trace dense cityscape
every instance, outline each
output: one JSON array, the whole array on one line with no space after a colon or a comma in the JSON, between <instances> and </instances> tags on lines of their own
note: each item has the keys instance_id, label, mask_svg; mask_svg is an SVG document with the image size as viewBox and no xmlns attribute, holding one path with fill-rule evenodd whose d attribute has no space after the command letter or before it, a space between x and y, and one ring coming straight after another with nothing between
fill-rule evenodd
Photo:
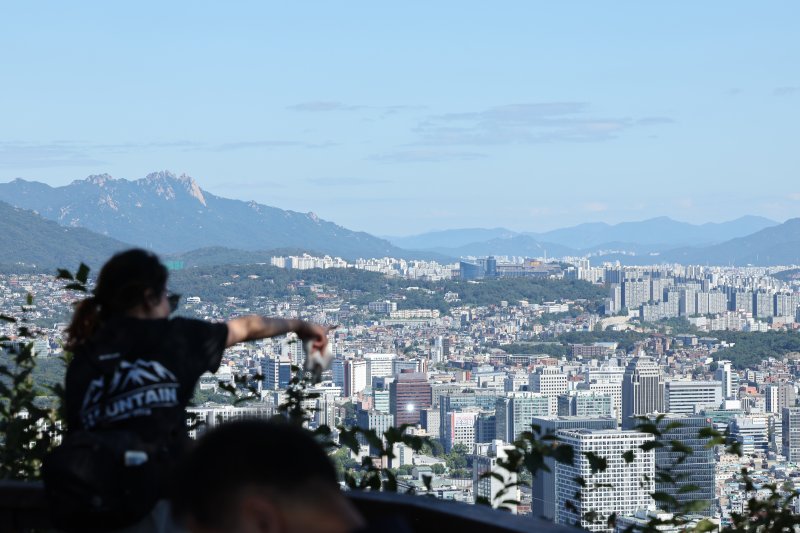
<instances>
[{"instance_id":1,"label":"dense cityscape","mask_svg":"<svg viewBox=\"0 0 800 533\"><path fill-rule=\"evenodd\" d=\"M366 438L358 455L342 447L331 456L340 472L358 473L363 458L369 456L396 474L399 490L470 503L480 502L598 531L612 530L607 517L615 515L617 529L663 515L690 501L698 502L689 518L728 524L754 494L742 480L742 466L756 482L756 495L771 483L793 490L800 475L800 410L795 383L800 372L800 345L794 332L800 325L800 292L791 267L623 266L616 264L591 265L584 259L470 258L455 264L391 259L347 261L337 258L304 256L273 257L271 264L202 269L172 264L172 288L183 293L181 314L216 321L247 313L300 318L337 327L330 334L334 363L312 390L309 427L362 427L382 435L387 429L408 424L407 433L430 438L432 444L417 452L402 443L394 444L393 457L379 456ZM218 372L202 376L188 418L205 422L191 430L194 437L229 419L274 417L293 375L292 365L302 365L305 356L300 343L278 338L229 348ZM10 316L22 310L42 331L34 340L38 380L50 384L62 378L61 335L77 295L51 274L24 274L0 276L0 312ZM532 426L539 435L553 434L576 451L573 465L546 459L549 471L525 474L509 495L503 489L514 474L483 475L499 469L508 451ZM510 283L570 288L570 295L547 299L500 299ZM363 294L339 284L337 277L319 281L334 270L385 281L384 294ZM235 405L229 387L242 387L242 376L257 380L257 397ZM725 434L725 442L710 446L704 427ZM663 435L640 430L643 416L663 430ZM478 300L466 294L477 286L494 291ZM607 457L607 467L598 473L589 457ZM656 473L671 464L676 475L668 482ZM587 480L594 488L575 499L582 487L576 479ZM690 450L688 458L675 464L676 450ZM660 447L645 444L658 438L671 445ZM672 496L669 501L652 497L660 492ZM2 333L15 335L9 323ZM437 305L418 306L428 298Z\"/></svg>"}]
</instances>

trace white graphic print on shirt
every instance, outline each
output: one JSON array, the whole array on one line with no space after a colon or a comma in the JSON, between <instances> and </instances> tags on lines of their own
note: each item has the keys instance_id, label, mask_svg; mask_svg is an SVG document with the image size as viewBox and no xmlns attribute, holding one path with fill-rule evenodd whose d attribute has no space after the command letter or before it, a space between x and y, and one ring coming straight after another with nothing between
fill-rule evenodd
<instances>
[{"instance_id":1,"label":"white graphic print on shirt","mask_svg":"<svg viewBox=\"0 0 800 533\"><path fill-rule=\"evenodd\" d=\"M133 362L122 360L114 373L110 384L106 387L105 380L102 376L90 382L80 412L81 419L85 428L90 429L101 423L114 422L140 416L149 416L154 408L174 407L179 405L178 398L179 383L175 375L158 361L138 359Z\"/></svg>"}]
</instances>

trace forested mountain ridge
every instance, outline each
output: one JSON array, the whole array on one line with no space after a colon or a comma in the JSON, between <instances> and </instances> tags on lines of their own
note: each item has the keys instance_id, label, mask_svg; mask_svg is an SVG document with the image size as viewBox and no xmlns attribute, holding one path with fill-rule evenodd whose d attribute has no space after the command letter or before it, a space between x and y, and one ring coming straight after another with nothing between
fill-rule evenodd
<instances>
[{"instance_id":1,"label":"forested mountain ridge","mask_svg":"<svg viewBox=\"0 0 800 533\"><path fill-rule=\"evenodd\" d=\"M203 190L193 178L165 171L152 173L141 179L132 181L114 178L106 174L93 176L59 187L19 179L0 185L0 199L18 207L35 211L45 218L70 227L82 227L113 238L162 253L179 253L206 247L220 246L249 251L289 248L305 249L352 259L359 257L424 257L432 254L412 254L368 233L349 230L332 222L321 219L313 213L299 213L257 203L220 197Z\"/></svg>"}]
</instances>

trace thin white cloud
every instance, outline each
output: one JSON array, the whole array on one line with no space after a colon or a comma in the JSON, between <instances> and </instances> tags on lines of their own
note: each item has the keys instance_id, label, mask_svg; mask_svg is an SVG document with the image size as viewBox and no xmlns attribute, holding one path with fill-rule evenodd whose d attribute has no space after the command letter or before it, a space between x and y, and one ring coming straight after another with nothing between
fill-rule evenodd
<instances>
[{"instance_id":1,"label":"thin white cloud","mask_svg":"<svg viewBox=\"0 0 800 533\"><path fill-rule=\"evenodd\" d=\"M594 142L615 139L622 131L634 128L664 125L673 122L669 117L651 116L636 118L622 118L591 116L589 104L584 102L546 102L497 106L481 111L440 114L431 116L419 124L415 131L419 136L419 140L413 144L429 146L442 145L496 145L565 142Z\"/></svg>"},{"instance_id":2,"label":"thin white cloud","mask_svg":"<svg viewBox=\"0 0 800 533\"><path fill-rule=\"evenodd\" d=\"M308 178L305 181L311 184L322 187L333 187L356 186L374 185L381 184L390 183L390 180L379 178L340 177L318 177L316 178Z\"/></svg>"},{"instance_id":3,"label":"thin white cloud","mask_svg":"<svg viewBox=\"0 0 800 533\"><path fill-rule=\"evenodd\" d=\"M358 105L350 105L335 101L312 101L295 104L287 107L287 110L305 112L324 112L347 111L354 111L364 109L366 106Z\"/></svg>"},{"instance_id":4,"label":"thin white cloud","mask_svg":"<svg viewBox=\"0 0 800 533\"><path fill-rule=\"evenodd\" d=\"M584 210L588 212L596 213L608 211L609 207L607 204L600 202L590 202L585 204L584 205Z\"/></svg>"},{"instance_id":5,"label":"thin white cloud","mask_svg":"<svg viewBox=\"0 0 800 533\"><path fill-rule=\"evenodd\" d=\"M800 86L781 86L783 87L778 87L774 89L773 94L776 96L792 96L796 94L800 94Z\"/></svg>"},{"instance_id":6,"label":"thin white cloud","mask_svg":"<svg viewBox=\"0 0 800 533\"><path fill-rule=\"evenodd\" d=\"M417 150L408 150L379 154L374 155L368 158L378 162L397 163L436 162L451 161L465 161L481 159L487 156L484 154L473 152L447 151L439 150L419 149Z\"/></svg>"},{"instance_id":7,"label":"thin white cloud","mask_svg":"<svg viewBox=\"0 0 800 533\"><path fill-rule=\"evenodd\" d=\"M108 164L106 162L93 156L83 148L70 143L42 143L6 142L0 142L0 168L29 168L74 167L89 167Z\"/></svg>"}]
</instances>

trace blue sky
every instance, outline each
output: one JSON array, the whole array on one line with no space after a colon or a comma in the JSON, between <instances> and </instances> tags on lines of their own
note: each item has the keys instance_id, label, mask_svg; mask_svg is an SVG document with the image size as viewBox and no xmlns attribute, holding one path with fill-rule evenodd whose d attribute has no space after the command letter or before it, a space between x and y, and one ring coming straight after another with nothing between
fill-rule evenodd
<instances>
[{"instance_id":1,"label":"blue sky","mask_svg":"<svg viewBox=\"0 0 800 533\"><path fill-rule=\"evenodd\" d=\"M752 213L780 220L800 215L800 40L797 36L798 2L460 2L20 2L3 4L0 14L0 182L20 177L61 185L97 172L134 180L161 168L189 174L211 193L301 211L310 211L348 227L382 235L405 235L433 229L504 226L515 230L540 231L587 221L617 222L666 215L693 222L721 221Z\"/></svg>"}]
</instances>

